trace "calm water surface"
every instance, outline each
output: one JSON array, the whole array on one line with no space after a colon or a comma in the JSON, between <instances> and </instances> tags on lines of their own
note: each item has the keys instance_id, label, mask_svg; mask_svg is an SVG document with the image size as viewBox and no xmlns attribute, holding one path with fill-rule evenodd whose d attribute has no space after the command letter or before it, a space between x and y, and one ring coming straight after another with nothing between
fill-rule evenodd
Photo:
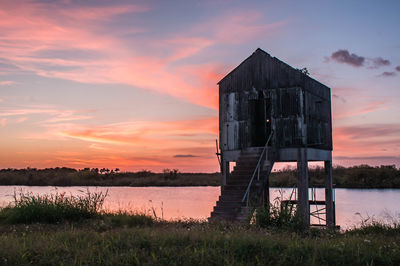
<instances>
[{"instance_id":1,"label":"calm water surface","mask_svg":"<svg viewBox=\"0 0 400 266\"><path fill-rule=\"evenodd\" d=\"M0 206L5 206L12 201L14 192L15 191L31 192L35 194L46 194L59 192L60 193L64 192L75 195L84 195L88 189L91 192L108 192L104 207L107 211L114 211L123 210L145 212L153 215L153 210L158 217L169 220L190 218L197 219L206 219L210 214L220 194L220 187L63 187L11 186L0 186ZM337 224L344 228L360 225L361 221L369 217L386 222L396 221L400 221L400 189L336 189L335 191ZM273 188L271 191L271 201L279 197L287 199L292 195L292 189L281 189ZM317 189L315 194L318 200L324 200L324 189ZM312 194L310 190L310 198Z\"/></svg>"}]
</instances>

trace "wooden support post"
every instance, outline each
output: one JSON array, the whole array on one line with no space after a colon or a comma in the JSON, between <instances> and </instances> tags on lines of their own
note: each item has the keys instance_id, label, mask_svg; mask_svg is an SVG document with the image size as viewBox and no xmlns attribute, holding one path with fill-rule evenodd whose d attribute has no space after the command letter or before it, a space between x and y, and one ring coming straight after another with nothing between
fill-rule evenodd
<instances>
[{"instance_id":1,"label":"wooden support post","mask_svg":"<svg viewBox=\"0 0 400 266\"><path fill-rule=\"evenodd\" d=\"M270 204L270 200L269 187L270 189L269 184L269 175L267 175L265 179L264 190L263 195L264 193L264 200L263 198L264 207L268 210L269 210Z\"/></svg>"},{"instance_id":2,"label":"wooden support post","mask_svg":"<svg viewBox=\"0 0 400 266\"><path fill-rule=\"evenodd\" d=\"M332 162L330 161L324 161L325 175L325 191L326 211L326 225L329 227L334 227L335 225L335 213L333 199L333 195L332 174Z\"/></svg>"},{"instance_id":3,"label":"wooden support post","mask_svg":"<svg viewBox=\"0 0 400 266\"><path fill-rule=\"evenodd\" d=\"M297 168L298 180L297 178L298 192L298 211L304 221L305 225L310 225L310 219L309 196L308 173L307 148L298 148Z\"/></svg>"},{"instance_id":4,"label":"wooden support post","mask_svg":"<svg viewBox=\"0 0 400 266\"><path fill-rule=\"evenodd\" d=\"M221 186L221 190L226 184L227 180L229 176L230 167L229 162L230 161L227 161L223 160L222 163L222 175Z\"/></svg>"}]
</instances>

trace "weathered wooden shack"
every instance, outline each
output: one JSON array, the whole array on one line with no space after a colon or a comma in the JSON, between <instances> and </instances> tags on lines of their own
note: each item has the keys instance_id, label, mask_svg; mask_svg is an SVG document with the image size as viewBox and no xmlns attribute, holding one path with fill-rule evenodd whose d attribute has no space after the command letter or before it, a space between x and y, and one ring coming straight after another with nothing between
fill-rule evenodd
<instances>
[{"instance_id":1,"label":"weathered wooden shack","mask_svg":"<svg viewBox=\"0 0 400 266\"><path fill-rule=\"evenodd\" d=\"M243 219L249 216L256 207L269 201L269 175L275 162L297 162L298 170L298 199L290 201L296 204L306 223L310 222L310 204L324 204L326 225L332 226L335 224L334 205L332 194L332 132L331 99L330 89L301 71L290 66L258 48L254 53L228 74L219 83L219 129L222 181L221 195L210 218ZM326 176L325 201L310 202L309 198L308 173L308 161L324 161ZM236 162L234 170L230 172L230 162Z\"/></svg>"}]
</instances>

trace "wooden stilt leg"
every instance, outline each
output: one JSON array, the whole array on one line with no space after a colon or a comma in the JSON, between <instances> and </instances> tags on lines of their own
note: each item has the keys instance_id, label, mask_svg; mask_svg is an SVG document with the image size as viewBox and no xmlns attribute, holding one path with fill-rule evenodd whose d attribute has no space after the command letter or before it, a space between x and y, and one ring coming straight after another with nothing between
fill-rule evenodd
<instances>
[{"instance_id":1,"label":"wooden stilt leg","mask_svg":"<svg viewBox=\"0 0 400 266\"><path fill-rule=\"evenodd\" d=\"M307 152L306 148L299 148L298 151L297 167L298 179L298 210L306 226L310 224L310 214L309 202L308 169Z\"/></svg>"},{"instance_id":2,"label":"wooden stilt leg","mask_svg":"<svg viewBox=\"0 0 400 266\"><path fill-rule=\"evenodd\" d=\"M222 173L221 177L222 175L221 186L221 190L226 184L227 180L229 176L229 161L227 161L223 160L222 163Z\"/></svg>"},{"instance_id":3,"label":"wooden stilt leg","mask_svg":"<svg viewBox=\"0 0 400 266\"><path fill-rule=\"evenodd\" d=\"M326 223L328 227L332 227L335 226L335 219L333 199L333 195L332 174L332 162L330 161L324 161L325 175L325 191L326 211Z\"/></svg>"}]
</instances>

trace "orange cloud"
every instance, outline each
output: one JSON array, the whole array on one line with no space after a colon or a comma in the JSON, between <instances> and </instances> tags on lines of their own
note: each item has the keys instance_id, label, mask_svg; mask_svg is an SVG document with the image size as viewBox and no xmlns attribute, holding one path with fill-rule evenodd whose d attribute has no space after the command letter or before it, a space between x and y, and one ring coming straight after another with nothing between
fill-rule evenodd
<instances>
[{"instance_id":1,"label":"orange cloud","mask_svg":"<svg viewBox=\"0 0 400 266\"><path fill-rule=\"evenodd\" d=\"M5 127L7 124L7 118L3 118L1 119L0 120L0 125L1 127Z\"/></svg>"},{"instance_id":2,"label":"orange cloud","mask_svg":"<svg viewBox=\"0 0 400 266\"><path fill-rule=\"evenodd\" d=\"M0 81L0 86L4 86L11 85L15 84L15 82L13 81L6 80L8 81Z\"/></svg>"},{"instance_id":3,"label":"orange cloud","mask_svg":"<svg viewBox=\"0 0 400 266\"><path fill-rule=\"evenodd\" d=\"M350 126L335 127L333 131L334 153L337 156L392 156L400 154L400 135L397 133L400 132L400 127L396 124L368 124L370 125Z\"/></svg>"},{"instance_id":4,"label":"orange cloud","mask_svg":"<svg viewBox=\"0 0 400 266\"><path fill-rule=\"evenodd\" d=\"M187 171L207 171L212 172L218 170L218 164L215 155L215 142L218 130L218 118L211 117L197 120L175 121L149 121L117 123L103 126L91 127L74 124L59 124L47 123L49 132L40 136L46 139L52 139L52 135L57 138L61 137L69 143L78 142L80 146L87 144L88 148L78 152L58 151L54 153L52 161L45 164L47 166L65 165L75 167L116 167L127 170L139 170L144 168L159 171L165 168L176 168ZM43 165L43 162L39 163L26 154L24 158L30 158L30 165ZM177 154L191 154L196 157L176 157Z\"/></svg>"},{"instance_id":5,"label":"orange cloud","mask_svg":"<svg viewBox=\"0 0 400 266\"><path fill-rule=\"evenodd\" d=\"M142 146L157 145L165 149L173 147L196 145L204 139L214 139L218 132L218 125L217 118L206 118L206 119L182 121L168 121L164 122L156 121L131 122L119 123L87 129L75 129L71 128L54 134L60 135L90 142L110 144L120 144L136 146Z\"/></svg>"},{"instance_id":6,"label":"orange cloud","mask_svg":"<svg viewBox=\"0 0 400 266\"><path fill-rule=\"evenodd\" d=\"M333 116L335 120L336 119L342 119L373 112L380 110L384 110L388 108L388 106L387 102L383 101L371 101L364 105L360 104L355 104L354 100L353 99L351 104L344 104L346 108L333 108L334 112Z\"/></svg>"},{"instance_id":7,"label":"orange cloud","mask_svg":"<svg viewBox=\"0 0 400 266\"><path fill-rule=\"evenodd\" d=\"M81 113L87 113L87 110L66 110L58 109L53 106L45 105L40 105L36 106L27 106L23 108L0 108L0 117L7 117L24 116L17 119L17 123L21 123L28 119L26 116L29 115L48 115L52 117L43 123L51 123L64 122L78 120L84 120L92 118L92 116L84 115Z\"/></svg>"}]
</instances>

